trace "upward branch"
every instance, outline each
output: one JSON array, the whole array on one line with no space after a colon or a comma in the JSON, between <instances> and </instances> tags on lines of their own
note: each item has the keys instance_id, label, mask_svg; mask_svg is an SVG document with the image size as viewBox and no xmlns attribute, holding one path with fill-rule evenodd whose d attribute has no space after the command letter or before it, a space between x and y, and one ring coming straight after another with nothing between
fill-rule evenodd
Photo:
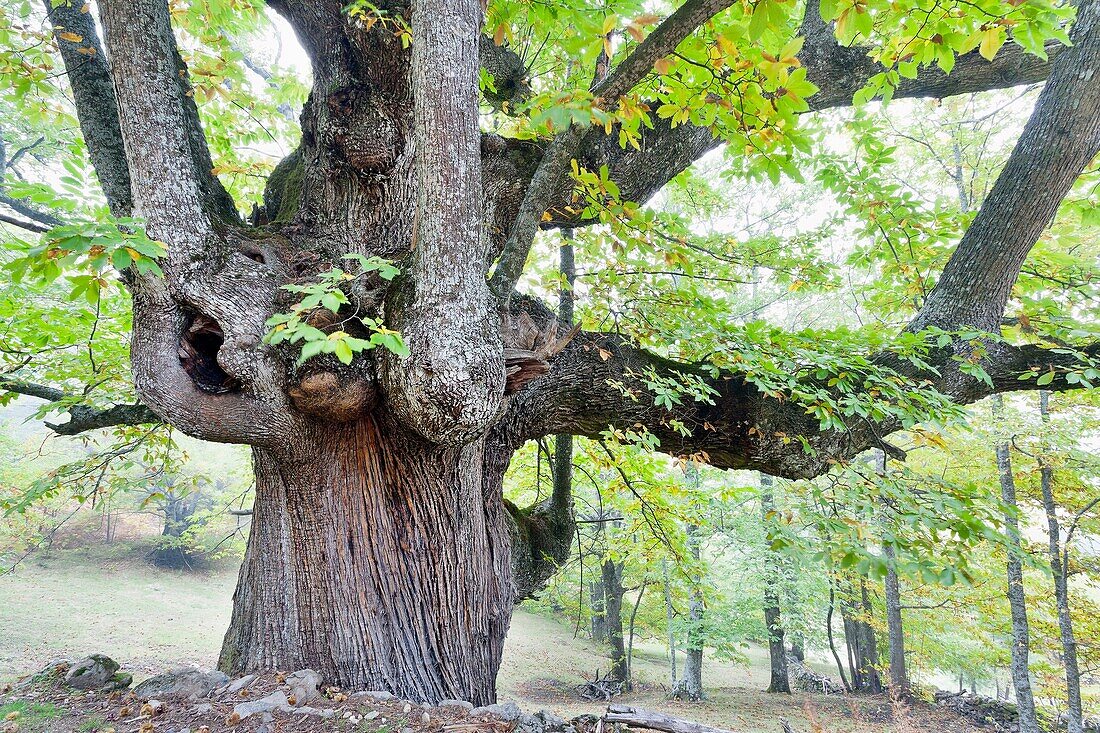
<instances>
[{"instance_id":1,"label":"upward branch","mask_svg":"<svg viewBox=\"0 0 1100 733\"><path fill-rule=\"evenodd\" d=\"M1073 46L1054 61L1048 81L1040 95L1035 108L999 177L945 268L937 284L910 328L915 331L931 325L943 328L973 327L991 332L997 331L1013 285L1027 256L1054 217L1061 202L1084 169L1100 151L1100 2L1092 0L1081 5L1070 36Z\"/></svg>"},{"instance_id":2,"label":"upward branch","mask_svg":"<svg viewBox=\"0 0 1100 733\"><path fill-rule=\"evenodd\" d=\"M690 124L673 127L669 119L654 118L652 129L643 128L638 149L620 147L616 135L607 135L600 129L590 129L580 144L575 157L589 171L606 165L624 200L645 202L673 178L706 153L724 144L708 128ZM1006 44L990 62L975 51L958 56L950 75L935 66L921 67L915 79L901 78L893 98L940 98L1040 82L1047 78L1052 62L1069 49L1054 41L1045 48L1050 60L1032 55L1016 44ZM809 2L800 32L806 40L797 58L807 70L807 79L819 87L819 91L808 98L809 113L851 105L854 94L864 87L873 76L885 70L862 46L842 47L837 41L832 27L820 19L817 2ZM558 216L548 226L582 226L592 222L561 216L569 191L563 189L549 204Z\"/></svg>"},{"instance_id":3,"label":"upward branch","mask_svg":"<svg viewBox=\"0 0 1100 733\"><path fill-rule=\"evenodd\" d=\"M404 421L428 439L442 444L467 440L485 431L495 416L504 391L502 349L485 282L486 243L481 231L482 210L478 83L482 9L478 0L415 0L412 15L412 89L414 97L415 172L417 187L417 208L413 221L411 266L393 311L411 355L406 361L387 354L384 368L391 403Z\"/></svg>"},{"instance_id":4,"label":"upward branch","mask_svg":"<svg viewBox=\"0 0 1100 733\"><path fill-rule=\"evenodd\" d=\"M490 282L491 289L499 298L507 299L521 274L543 214L556 199L562 195L570 163L576 156L588 129L575 123L553 139L547 148L525 194L510 234ZM674 51L682 41L713 16L733 4L732 0L688 0L662 23L602 80L595 82L591 89L599 104L613 106L648 74L656 61Z\"/></svg>"},{"instance_id":5,"label":"upward branch","mask_svg":"<svg viewBox=\"0 0 1100 733\"><path fill-rule=\"evenodd\" d=\"M210 231L212 214L221 207L213 198L216 194L209 182L209 153L194 155L196 148L205 149L201 131L191 129L197 118L179 80L184 75L172 30L167 6L164 0L108 0L100 4L107 45L115 62L112 71L121 131L131 180L139 182L131 191L136 213L148 221L152 230L163 236L170 232L179 241L176 250L183 249L183 239L190 239L189 248L201 248L201 241Z\"/></svg>"},{"instance_id":6,"label":"upward branch","mask_svg":"<svg viewBox=\"0 0 1100 733\"><path fill-rule=\"evenodd\" d=\"M63 60L74 99L82 134L108 204L115 216L129 216L132 210L129 169L127 164L119 121L117 104L108 66L91 13L81 12L81 6L75 3L56 4L51 0L43 0Z\"/></svg>"}]
</instances>

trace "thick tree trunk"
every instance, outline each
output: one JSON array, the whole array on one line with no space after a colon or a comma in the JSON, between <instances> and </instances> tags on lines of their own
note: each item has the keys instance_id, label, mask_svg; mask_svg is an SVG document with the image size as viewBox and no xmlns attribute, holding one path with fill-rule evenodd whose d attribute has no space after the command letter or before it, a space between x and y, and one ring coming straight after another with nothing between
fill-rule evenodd
<instances>
[{"instance_id":1,"label":"thick tree trunk","mask_svg":"<svg viewBox=\"0 0 1100 733\"><path fill-rule=\"evenodd\" d=\"M1054 495L1054 478L1053 469L1046 460L1040 458L1040 484L1043 502L1048 525L1048 550L1054 585L1060 635L1063 649L1063 660L1067 691L1067 733L1080 733L1084 730L1079 668L1077 656L1077 648L1068 598L1068 576L1066 564L1069 554L1063 554L1060 523L1057 514L1057 505ZM1044 423L1049 422L1049 392L1040 391L1040 413Z\"/></svg>"},{"instance_id":2,"label":"thick tree trunk","mask_svg":"<svg viewBox=\"0 0 1100 733\"><path fill-rule=\"evenodd\" d=\"M1020 733L1035 733L1039 731L1029 673L1029 632L1021 561L1022 547L1018 522L1016 516L1016 493L1008 442L998 442L995 447L997 466L1003 503L1009 508L1005 515L1008 555L1006 571L1012 630L1011 655L1011 670L1019 718ZM1003 417L1003 400L998 394L993 399L993 409L995 420Z\"/></svg>"},{"instance_id":3,"label":"thick tree trunk","mask_svg":"<svg viewBox=\"0 0 1100 733\"><path fill-rule=\"evenodd\" d=\"M253 525L219 665L226 673L313 667L328 681L352 689L378 689L415 700L465 699L479 705L494 702L496 675L513 604L509 524L500 493L492 480L483 483L481 443L447 449L427 443L385 419L372 418L316 431L299 460L284 460L260 449L254 452L257 487Z\"/></svg>"}]
</instances>

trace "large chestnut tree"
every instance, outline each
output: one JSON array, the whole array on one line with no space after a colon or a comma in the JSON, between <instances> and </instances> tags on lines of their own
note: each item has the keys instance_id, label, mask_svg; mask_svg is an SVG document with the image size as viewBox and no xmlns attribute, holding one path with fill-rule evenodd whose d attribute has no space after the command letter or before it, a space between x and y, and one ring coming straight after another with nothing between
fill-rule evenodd
<instances>
[{"instance_id":1,"label":"large chestnut tree","mask_svg":"<svg viewBox=\"0 0 1100 733\"><path fill-rule=\"evenodd\" d=\"M99 228L74 225L63 211L46 212L18 186L4 190L4 221L43 234L7 271L46 277L80 264L99 274L73 276L74 292L95 302L115 270L132 302L130 358L137 402L108 405L65 384L45 384L28 358L9 363L0 387L49 400L71 416L59 433L161 421L202 440L247 444L253 451L256 493L252 528L219 665L227 672L312 667L344 687L384 689L409 699L490 701L513 606L539 589L568 551L574 527L566 492L524 509L505 501L501 484L512 454L526 441L552 435L632 438L662 452L791 478L812 477L872 446L897 454L885 437L944 408L1015 389L1073 389L1095 380L1096 344L1038 338L1033 327L1001 333L1016 278L1066 196L1100 149L1100 3L1055 1L789 0L582 3L456 0L379 0L377 5L329 0L270 0L312 60L312 86L300 117L300 141L267 178L262 200L246 217L225 184L225 135L210 136L212 98L193 58L198 37L236 64L233 18L264 10L252 3L101 0L94 5L47 0L3 5L4 58L37 32L37 51L3 67L27 109L62 63L85 149L111 214ZM1045 84L1004 169L938 272L925 272L908 324L859 353L850 340L819 343L822 364L730 358L740 332L715 313L693 351L693 320L683 317L676 346L596 329L571 331L531 292L516 292L540 230L650 231L646 241L625 241L629 256L665 271L683 264L660 249L693 247L691 229L668 235L639 206L716 147L748 177L796 178L822 138L803 131L815 114L880 97L941 97L1039 83ZM242 85L224 83L217 92L232 99ZM720 258L700 243L693 256ZM732 286L713 278L711 293Z\"/></svg>"}]
</instances>

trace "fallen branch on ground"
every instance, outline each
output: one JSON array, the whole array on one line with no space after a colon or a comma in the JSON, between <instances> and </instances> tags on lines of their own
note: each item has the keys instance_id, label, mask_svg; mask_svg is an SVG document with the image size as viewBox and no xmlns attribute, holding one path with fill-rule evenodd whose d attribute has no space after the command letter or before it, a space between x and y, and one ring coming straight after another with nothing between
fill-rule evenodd
<instances>
[{"instance_id":1,"label":"fallen branch on ground","mask_svg":"<svg viewBox=\"0 0 1100 733\"><path fill-rule=\"evenodd\" d=\"M709 726L693 721L677 718L661 713L620 705L609 705L602 719L608 723L619 723L634 727L662 731L666 733L734 733L728 730Z\"/></svg>"}]
</instances>

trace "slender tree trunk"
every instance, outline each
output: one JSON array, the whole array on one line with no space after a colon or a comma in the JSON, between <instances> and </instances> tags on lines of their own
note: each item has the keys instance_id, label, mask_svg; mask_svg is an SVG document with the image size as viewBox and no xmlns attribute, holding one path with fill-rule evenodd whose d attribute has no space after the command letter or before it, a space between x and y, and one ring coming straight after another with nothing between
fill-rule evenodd
<instances>
[{"instance_id":1,"label":"slender tree trunk","mask_svg":"<svg viewBox=\"0 0 1100 733\"><path fill-rule=\"evenodd\" d=\"M1029 632L1021 562L1022 548L1019 526L1016 516L1016 492L1008 442L997 442L995 449L1002 501L1009 508L1005 515L1008 555L1006 572L1012 628L1011 657L1011 670L1019 717L1020 733L1038 733L1039 729L1028 668L1029 652ZM999 394L992 398L994 418L999 422L1003 417L1003 401Z\"/></svg>"},{"instance_id":2,"label":"slender tree trunk","mask_svg":"<svg viewBox=\"0 0 1100 733\"><path fill-rule=\"evenodd\" d=\"M668 641L668 645L670 661L670 689L675 689L678 680L677 663L677 651L673 624L674 610L671 597L671 587L668 570L667 559L662 559L662 567Z\"/></svg>"},{"instance_id":3,"label":"slender tree trunk","mask_svg":"<svg viewBox=\"0 0 1100 733\"><path fill-rule=\"evenodd\" d=\"M1084 728L1077 650L1068 596L1068 570L1066 566L1067 554L1063 554L1061 531L1054 494L1054 471L1045 458L1040 457L1040 485L1048 527L1048 550L1054 585L1060 635L1063 649L1063 662L1066 679L1067 695L1067 733L1082 733ZM1040 391L1040 413L1044 423L1049 422L1049 392Z\"/></svg>"},{"instance_id":4,"label":"slender tree trunk","mask_svg":"<svg viewBox=\"0 0 1100 733\"><path fill-rule=\"evenodd\" d=\"M884 583L884 592L887 620L890 685L894 695L905 696L909 694L909 682L906 667L904 644L904 633L899 580L896 565L896 552L892 545L886 544L883 549L888 563L887 574Z\"/></svg>"},{"instance_id":5,"label":"slender tree trunk","mask_svg":"<svg viewBox=\"0 0 1100 733\"><path fill-rule=\"evenodd\" d=\"M602 577L604 590L610 667L609 674L611 678L622 683L624 691L630 688L629 670L627 663L622 617L622 613L624 590L622 580L623 565L610 559L605 559L602 565Z\"/></svg>"},{"instance_id":6,"label":"slender tree trunk","mask_svg":"<svg viewBox=\"0 0 1100 733\"><path fill-rule=\"evenodd\" d=\"M601 644L608 642L608 631L606 601L604 588L602 580L602 564L601 566L601 574L598 579L589 583L591 618L591 636L594 641Z\"/></svg>"},{"instance_id":7,"label":"slender tree trunk","mask_svg":"<svg viewBox=\"0 0 1100 733\"><path fill-rule=\"evenodd\" d=\"M697 577L692 579L692 589L688 609L688 627L685 648L685 659L682 678L678 681L673 693L678 698L697 702L704 698L702 675L705 636L702 629L705 611L704 599L701 588L701 579ZM695 525L689 525L687 530L690 552L697 562L701 557L699 528Z\"/></svg>"},{"instance_id":8,"label":"slender tree trunk","mask_svg":"<svg viewBox=\"0 0 1100 733\"><path fill-rule=\"evenodd\" d=\"M836 647L832 622L835 609L835 578L830 574L828 608L826 618L826 627L828 643L844 688L848 692L852 692L853 689L845 672L844 665L838 652Z\"/></svg>"},{"instance_id":9,"label":"slender tree trunk","mask_svg":"<svg viewBox=\"0 0 1100 733\"><path fill-rule=\"evenodd\" d=\"M632 667L636 620L637 614L644 594L648 584L648 580L644 579L643 580L631 612L628 628L627 656L627 667L629 674L632 680L633 665Z\"/></svg>"},{"instance_id":10,"label":"slender tree trunk","mask_svg":"<svg viewBox=\"0 0 1100 733\"><path fill-rule=\"evenodd\" d=\"M765 624L768 636L770 663L770 680L767 692L772 693L791 693L787 665L784 631L779 600L781 595L779 585L782 581L782 571L780 565L780 558L769 547L765 547L764 610ZM765 528L772 524L775 507L772 477L762 473L760 477L761 493L761 518Z\"/></svg>"},{"instance_id":11,"label":"slender tree trunk","mask_svg":"<svg viewBox=\"0 0 1100 733\"><path fill-rule=\"evenodd\" d=\"M869 623L873 610L865 578L860 577L858 589L849 583L841 604L842 616L844 620L845 638L852 677L852 689L857 692L865 692L873 694L881 693L883 688L878 672L878 650L874 630Z\"/></svg>"},{"instance_id":12,"label":"slender tree trunk","mask_svg":"<svg viewBox=\"0 0 1100 733\"><path fill-rule=\"evenodd\" d=\"M496 475L483 482L483 447L481 443L446 449L429 443L387 421L372 418L317 430L298 461L281 460L265 450L253 451L257 483L252 528L219 664L222 671L316 669L326 681L351 689L378 689L415 700L465 699L480 705L495 701L495 680L515 595L509 553L510 531Z\"/></svg>"},{"instance_id":13,"label":"slender tree trunk","mask_svg":"<svg viewBox=\"0 0 1100 733\"><path fill-rule=\"evenodd\" d=\"M888 660L891 692L898 697L906 697L909 692L909 683L906 667L900 586L897 568L896 549L891 541L883 541L883 553L887 561L887 572L884 581L884 600L886 608L888 647ZM878 449L871 451L876 474L883 478L886 474L886 456L884 451ZM888 518L885 507L879 514L880 523L885 531Z\"/></svg>"}]
</instances>

